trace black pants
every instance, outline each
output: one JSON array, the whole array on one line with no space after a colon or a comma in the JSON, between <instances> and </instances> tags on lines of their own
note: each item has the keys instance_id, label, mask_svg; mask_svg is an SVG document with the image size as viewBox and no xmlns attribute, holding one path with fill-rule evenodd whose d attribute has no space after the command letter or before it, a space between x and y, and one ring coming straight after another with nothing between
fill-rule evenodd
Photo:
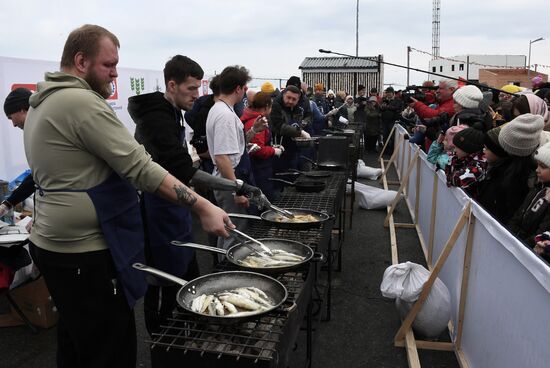
<instances>
[{"instance_id":1,"label":"black pants","mask_svg":"<svg viewBox=\"0 0 550 368\"><path fill-rule=\"evenodd\" d=\"M368 152L375 152L376 150L376 144L379 136L377 135L367 135L367 133L365 131L364 138L365 150Z\"/></svg>"},{"instance_id":2,"label":"black pants","mask_svg":"<svg viewBox=\"0 0 550 368\"><path fill-rule=\"evenodd\" d=\"M146 328L150 335L154 333L159 333L161 325L166 323L168 318L172 317L172 314L177 305L176 295L181 286L179 285L161 286L149 285L144 300L144 315ZM187 272L182 278L188 281L196 278L200 275L198 263L195 256L190 263Z\"/></svg>"},{"instance_id":3,"label":"black pants","mask_svg":"<svg viewBox=\"0 0 550 368\"><path fill-rule=\"evenodd\" d=\"M133 368L136 364L136 329L133 309L128 306L122 288L117 284L116 273L109 250L96 251L83 253L60 253L47 251L38 247L31 243L30 248L32 258L41 272L55 304L59 312L58 333L57 364L58 368L95 368L100 367Z\"/></svg>"}]
</instances>

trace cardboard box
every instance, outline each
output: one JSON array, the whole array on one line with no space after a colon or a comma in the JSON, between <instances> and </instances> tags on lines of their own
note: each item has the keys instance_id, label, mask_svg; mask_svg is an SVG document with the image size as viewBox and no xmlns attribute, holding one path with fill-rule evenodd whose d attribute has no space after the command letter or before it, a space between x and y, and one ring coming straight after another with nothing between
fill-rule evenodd
<instances>
[{"instance_id":1,"label":"cardboard box","mask_svg":"<svg viewBox=\"0 0 550 368\"><path fill-rule=\"evenodd\" d=\"M10 291L10 294L21 310L33 325L45 328L49 328L56 325L58 318L58 313L42 276L36 280L18 287ZM19 319L17 312L12 308L11 314Z\"/></svg>"}]
</instances>

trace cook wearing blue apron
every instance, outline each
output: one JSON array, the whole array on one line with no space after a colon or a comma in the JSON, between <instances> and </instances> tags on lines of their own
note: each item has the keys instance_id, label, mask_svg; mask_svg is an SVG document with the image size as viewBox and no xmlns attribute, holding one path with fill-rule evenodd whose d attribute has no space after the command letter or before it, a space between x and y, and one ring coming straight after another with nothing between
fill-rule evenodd
<instances>
[{"instance_id":1,"label":"cook wearing blue apron","mask_svg":"<svg viewBox=\"0 0 550 368\"><path fill-rule=\"evenodd\" d=\"M94 206L108 250L104 250L81 253L62 253L47 251L31 243L31 253L46 282L59 313L57 367L134 367L136 358L136 332L133 308L137 300L144 296L147 286L143 272L133 269L132 264L136 262L144 262L144 239L137 192L129 183L114 173L101 184L86 190L58 188L54 189L38 187L38 195L47 196L48 192L84 192L88 194Z\"/></svg>"}]
</instances>

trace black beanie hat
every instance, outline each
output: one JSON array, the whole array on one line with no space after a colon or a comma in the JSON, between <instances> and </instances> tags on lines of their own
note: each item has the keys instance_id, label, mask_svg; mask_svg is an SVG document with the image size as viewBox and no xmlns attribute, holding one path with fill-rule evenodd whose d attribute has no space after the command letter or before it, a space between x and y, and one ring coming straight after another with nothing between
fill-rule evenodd
<instances>
[{"instance_id":1,"label":"black beanie hat","mask_svg":"<svg viewBox=\"0 0 550 368\"><path fill-rule=\"evenodd\" d=\"M23 88L17 88L9 93L5 100L4 105L4 112L8 117L12 114L18 112L22 110L29 110L29 98L32 93L29 89Z\"/></svg>"},{"instance_id":2,"label":"black beanie hat","mask_svg":"<svg viewBox=\"0 0 550 368\"><path fill-rule=\"evenodd\" d=\"M456 133L453 139L453 144L465 152L470 154L482 151L484 146L484 133L477 129L473 128L468 128Z\"/></svg>"},{"instance_id":3,"label":"black beanie hat","mask_svg":"<svg viewBox=\"0 0 550 368\"><path fill-rule=\"evenodd\" d=\"M484 145L492 152L499 157L503 158L508 156L507 152L503 149L498 140L498 137L502 126L500 126L490 130L485 133L484 140Z\"/></svg>"},{"instance_id":4,"label":"black beanie hat","mask_svg":"<svg viewBox=\"0 0 550 368\"><path fill-rule=\"evenodd\" d=\"M301 90L301 82L299 77L295 76L291 76L288 80L286 86L292 85L297 87L297 88Z\"/></svg>"}]
</instances>

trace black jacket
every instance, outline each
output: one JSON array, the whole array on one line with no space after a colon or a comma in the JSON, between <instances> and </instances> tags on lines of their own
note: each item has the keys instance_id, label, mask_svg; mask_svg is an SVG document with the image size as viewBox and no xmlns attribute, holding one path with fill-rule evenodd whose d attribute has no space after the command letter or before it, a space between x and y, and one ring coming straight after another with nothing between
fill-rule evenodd
<instances>
[{"instance_id":1,"label":"black jacket","mask_svg":"<svg viewBox=\"0 0 550 368\"><path fill-rule=\"evenodd\" d=\"M271 131L274 135L288 137L296 137L301 135L301 126L299 126L304 117L304 110L299 104L293 108L285 107L283 100L283 94L281 94L274 99L271 113L269 118Z\"/></svg>"},{"instance_id":2,"label":"black jacket","mask_svg":"<svg viewBox=\"0 0 550 368\"><path fill-rule=\"evenodd\" d=\"M138 142L142 144L155 161L182 182L188 184L196 171L185 144L183 120L181 110L174 108L172 104L166 100L162 92L156 92L130 97L128 101L128 112L136 124L135 137Z\"/></svg>"},{"instance_id":3,"label":"black jacket","mask_svg":"<svg viewBox=\"0 0 550 368\"><path fill-rule=\"evenodd\" d=\"M547 187L537 186L530 191L524 200L521 206L516 212L509 222L508 227L510 231L532 248L535 246L535 236L542 233L550 228L550 208L549 204L544 198L546 193Z\"/></svg>"},{"instance_id":4,"label":"black jacket","mask_svg":"<svg viewBox=\"0 0 550 368\"><path fill-rule=\"evenodd\" d=\"M185 113L185 120L189 126L193 129L193 138L190 143L194 146L198 154L200 154L208 151L208 148L206 134L206 121L210 110L215 103L213 94L199 97L195 102L192 109Z\"/></svg>"},{"instance_id":5,"label":"black jacket","mask_svg":"<svg viewBox=\"0 0 550 368\"><path fill-rule=\"evenodd\" d=\"M393 124L399 119L400 115L404 108L404 104L402 100L394 98L390 100L384 98L380 104L381 118L383 123L388 124Z\"/></svg>"},{"instance_id":6,"label":"black jacket","mask_svg":"<svg viewBox=\"0 0 550 368\"><path fill-rule=\"evenodd\" d=\"M521 205L529 191L529 187L528 183L530 176L534 173L535 167L533 161L530 157L507 157L499 160L493 165L489 166L484 180L479 183L478 202L494 217L503 224L509 223L508 222Z\"/></svg>"}]
</instances>

